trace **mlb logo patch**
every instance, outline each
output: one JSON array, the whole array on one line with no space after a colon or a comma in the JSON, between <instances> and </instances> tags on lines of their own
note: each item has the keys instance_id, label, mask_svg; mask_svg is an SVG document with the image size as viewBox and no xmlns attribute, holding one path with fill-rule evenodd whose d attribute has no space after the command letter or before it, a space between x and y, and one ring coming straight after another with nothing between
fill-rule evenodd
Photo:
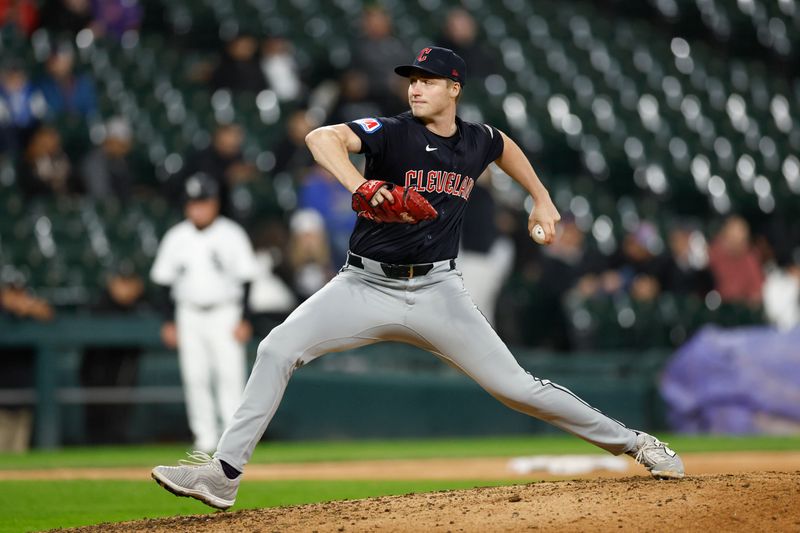
<instances>
[{"instance_id":1,"label":"mlb logo patch","mask_svg":"<svg viewBox=\"0 0 800 533\"><path fill-rule=\"evenodd\" d=\"M364 118L353 121L357 124L367 133L373 133L382 127L381 122L374 118Z\"/></svg>"}]
</instances>

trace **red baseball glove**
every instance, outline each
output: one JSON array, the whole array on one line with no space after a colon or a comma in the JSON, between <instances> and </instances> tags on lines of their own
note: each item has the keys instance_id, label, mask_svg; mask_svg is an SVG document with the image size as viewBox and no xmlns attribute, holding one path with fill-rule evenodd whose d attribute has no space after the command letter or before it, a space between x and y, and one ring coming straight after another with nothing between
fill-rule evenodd
<instances>
[{"instance_id":1,"label":"red baseball glove","mask_svg":"<svg viewBox=\"0 0 800 533\"><path fill-rule=\"evenodd\" d=\"M352 208L360 216L376 222L399 223L415 224L421 221L434 219L439 215L434 207L414 189L408 189L382 180L367 180L352 194ZM377 206L371 206L371 200L382 186L393 195L394 203L385 200Z\"/></svg>"}]
</instances>

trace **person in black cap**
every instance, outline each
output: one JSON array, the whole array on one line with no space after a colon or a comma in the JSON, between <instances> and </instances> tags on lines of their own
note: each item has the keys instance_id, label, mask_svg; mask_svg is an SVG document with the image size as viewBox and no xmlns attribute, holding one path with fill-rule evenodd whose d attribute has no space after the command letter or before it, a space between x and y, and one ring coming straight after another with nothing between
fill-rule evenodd
<instances>
[{"instance_id":1,"label":"person in black cap","mask_svg":"<svg viewBox=\"0 0 800 533\"><path fill-rule=\"evenodd\" d=\"M394 72L408 78L409 111L393 117L370 117L313 130L305 139L316 161L353 193L353 207L360 214L351 237L347 262L337 276L300 306L259 345L256 362L239 409L217 445L215 456L193 454L194 463L175 467L158 466L151 472L155 480L174 494L193 497L215 508L229 508L235 501L241 473L274 414L293 371L324 354L390 340L408 343L433 353L457 367L507 406L555 425L614 454L630 453L656 477L677 478L685 475L681 458L654 437L631 429L595 410L568 390L526 372L474 304L455 265L463 218L475 181L493 161L532 195L535 206L528 221L531 238L544 244L552 243L560 216L547 191L516 142L492 126L462 121L455 112L468 75L464 61L451 50L432 46L421 49L412 64L397 67ZM435 216L415 218L412 214L419 195L435 209ZM363 176L350 160L349 153L366 154L366 169ZM401 216L381 218L388 212Z\"/></svg>"},{"instance_id":2,"label":"person in black cap","mask_svg":"<svg viewBox=\"0 0 800 533\"><path fill-rule=\"evenodd\" d=\"M230 39L225 45L225 49L218 65L214 71L210 80L211 90L228 89L235 93L248 92L254 95L268 88L267 81L260 67L258 54L259 44L254 34L248 31L242 31Z\"/></svg>"},{"instance_id":3,"label":"person in black cap","mask_svg":"<svg viewBox=\"0 0 800 533\"><path fill-rule=\"evenodd\" d=\"M192 151L185 155L186 165L181 171L173 175L165 184L165 193L173 204L181 204L186 181L191 176L198 173L205 174L214 179L218 185L221 213L228 217L238 220L241 213L237 211L233 198L233 192L238 185L251 181L258 175L255 165L246 161L242 151L245 138L245 132L240 124L233 122L216 124L212 136L211 143L206 147L198 151Z\"/></svg>"},{"instance_id":4,"label":"person in black cap","mask_svg":"<svg viewBox=\"0 0 800 533\"><path fill-rule=\"evenodd\" d=\"M164 322L161 332L162 340L167 347L178 350L190 428L194 436L194 446L200 450L213 450L220 435L220 418L223 425L228 424L240 400L245 378L245 345L252 331L246 312L250 284L255 275L256 265L254 253L249 239L243 228L228 218L220 216L219 185L214 179L204 173L195 173L186 180L184 190L186 219L170 229L161 241L150 275L152 281L165 288Z\"/></svg>"},{"instance_id":5,"label":"person in black cap","mask_svg":"<svg viewBox=\"0 0 800 533\"><path fill-rule=\"evenodd\" d=\"M140 358L144 348L138 345L106 345L101 342L84 347L79 374L81 385L86 388L103 387L130 388L136 385ZM131 259L123 258L110 265L104 277L103 289L90 306L92 312L102 316L111 315L122 317L129 317L147 309L147 302L144 295L145 287L144 281ZM87 440L93 444L110 444L128 441L131 417L133 413L132 404L100 403L90 403L84 406L84 426Z\"/></svg>"}]
</instances>

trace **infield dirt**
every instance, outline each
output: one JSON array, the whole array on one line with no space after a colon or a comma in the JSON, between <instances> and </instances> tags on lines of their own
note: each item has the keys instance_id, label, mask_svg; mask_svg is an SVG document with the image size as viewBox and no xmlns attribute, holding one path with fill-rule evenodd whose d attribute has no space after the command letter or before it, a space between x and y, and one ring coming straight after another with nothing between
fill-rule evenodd
<instances>
[{"instance_id":1,"label":"infield dirt","mask_svg":"<svg viewBox=\"0 0 800 533\"><path fill-rule=\"evenodd\" d=\"M785 471L748 471L729 461L732 473L697 473L680 480L660 481L641 475L538 482L519 485L417 494L264 509L221 512L210 515L179 517L100 525L69 530L84 533L142 531L154 533L179 531L190 532L428 532L555 531L562 532L585 531L597 532L614 531L800 531L800 471L790 461L773 465Z\"/></svg>"}]
</instances>

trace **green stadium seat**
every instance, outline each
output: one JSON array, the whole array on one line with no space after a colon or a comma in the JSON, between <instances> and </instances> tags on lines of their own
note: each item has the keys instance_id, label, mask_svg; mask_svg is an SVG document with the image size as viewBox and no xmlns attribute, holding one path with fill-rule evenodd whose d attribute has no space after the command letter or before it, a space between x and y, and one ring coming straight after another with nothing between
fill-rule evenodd
<instances>
[{"instance_id":1,"label":"green stadium seat","mask_svg":"<svg viewBox=\"0 0 800 533\"><path fill-rule=\"evenodd\" d=\"M737 37L750 44L757 27L739 4L709 3L704 7L730 17L732 31L729 44L715 44L711 18L698 16L696 0L677 0L680 22L695 31L687 35L696 72L686 74L677 67L671 48L672 32L659 28L659 2L632 4L609 18L606 4L508 1L468 3L480 26L482 44L495 60L494 93L487 92L485 79L469 86L462 107L510 132L534 153L541 174L564 182L570 193L587 197L595 216L606 215L621 232L618 202L624 195L644 213L656 205L665 213L692 213L708 217L708 198L696 188L687 162L701 153L711 160L711 172L724 178L734 209L758 213L758 197L742 184L734 169L715 155L712 142L721 135L733 145L733 161L747 152L755 159L757 172L769 179L777 210L795 214L800 207L800 195L790 191L776 164L800 150L800 135L796 134L800 112L800 84L737 51ZM157 25L143 27L138 44L125 46L101 37L79 59L97 78L100 116L126 115L134 126L135 143L131 159L140 183L160 188L164 158L171 153L186 154L206 142L216 120L207 86L193 78L195 66L217 57L220 33L248 27L264 36L281 30L296 48L298 61L307 71L328 60L333 46L346 46L357 27L364 2L322 0L229 2L222 0L171 0L163 5L166 32L153 31ZM41 255L32 232L34 217L42 212L52 219L54 240L67 258L84 263L84 275L79 283L90 287L100 260L77 243L86 230L80 204L48 201L31 211L19 194L0 187L0 253L24 260L31 273L44 279ZM730 324L753 319L733 310L682 309L693 305L675 301L678 314L664 315L664 306L629 305L636 318L634 326L621 328L614 302L589 302L582 311L589 315L594 328L601 323L620 335L598 342L636 344L648 336L671 343L677 328L689 333L698 321L715 318ZM141 229L149 227L159 236L181 216L164 201L122 206L111 201L94 206L105 227L114 256L134 254L138 266L145 269L153 251L142 251ZM440 33L442 17L433 15L464 4L458 0L433 2L386 2L399 38L409 47ZM232 102L236 119L245 127L248 159L273 149L285 132L285 119L298 103L282 103L277 123L263 123L251 95L237 95ZM281 210L269 176L242 187L252 200L252 217L272 216ZM563 95L583 125L580 134L568 134L553 125L546 103L555 94ZM758 123L759 135L749 139L732 125L723 105L733 93L743 96L749 117ZM651 165L662 167L670 190L661 196L633 182L634 169ZM86 126L65 121L58 125L70 154L81 154L91 147ZM689 128L679 106L683 98L696 98L714 133L701 135ZM656 98L662 125L647 128L635 107L646 93ZM7 28L0 31L1 50L31 59L31 46ZM771 114L770 101L781 94L788 103L794 128L778 128ZM518 93L525 100L528 122L509 120L503 107ZM599 101L610 102L616 120L613 129L602 126L592 106ZM599 150L609 170L592 177L584 162L588 151ZM777 2L758 1L769 17L793 27ZM73 273L56 269L48 281L53 288L75 282ZM625 150L627 138L639 138L645 149L641 158L629 157ZM775 154L763 153L757 142L764 134L775 141ZM668 94L662 80L667 74L680 85L681 96ZM799 58L800 32L790 33L791 57ZM168 114L169 105L185 107L185 117ZM536 296L522 292L520 310ZM658 329L656 316L671 327L667 333Z\"/></svg>"}]
</instances>

